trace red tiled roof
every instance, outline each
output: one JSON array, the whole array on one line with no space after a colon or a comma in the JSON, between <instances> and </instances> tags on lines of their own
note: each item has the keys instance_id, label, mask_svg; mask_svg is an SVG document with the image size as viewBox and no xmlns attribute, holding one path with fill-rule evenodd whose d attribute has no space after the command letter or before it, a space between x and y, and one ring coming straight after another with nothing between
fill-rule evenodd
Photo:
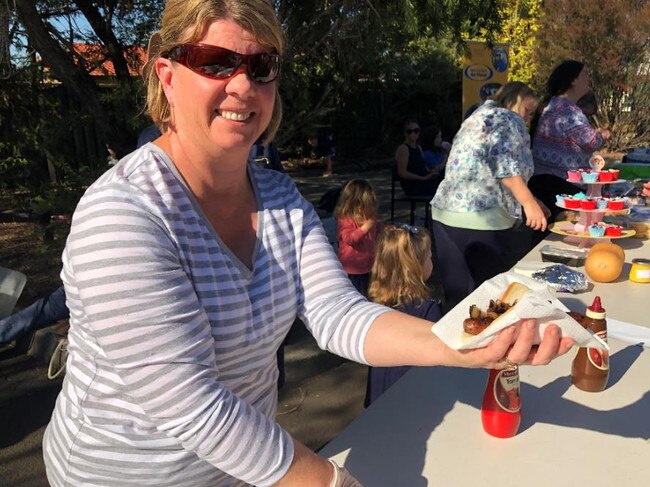
<instances>
[{"instance_id":1,"label":"red tiled roof","mask_svg":"<svg viewBox=\"0 0 650 487\"><path fill-rule=\"evenodd\" d=\"M91 76L106 77L111 77L115 76L115 71L113 63L108 57L104 47L98 44L88 44L74 43L73 48L84 60ZM145 62L147 57L146 50L139 46L131 46L125 48L125 53L130 74L134 76L140 75L141 69Z\"/></svg>"}]
</instances>

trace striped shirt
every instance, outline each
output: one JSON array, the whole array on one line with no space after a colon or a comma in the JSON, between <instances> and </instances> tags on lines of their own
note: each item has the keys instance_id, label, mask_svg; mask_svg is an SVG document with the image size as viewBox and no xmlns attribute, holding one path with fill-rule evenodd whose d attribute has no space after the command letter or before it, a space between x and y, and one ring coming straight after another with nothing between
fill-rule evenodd
<instances>
[{"instance_id":1,"label":"striped shirt","mask_svg":"<svg viewBox=\"0 0 650 487\"><path fill-rule=\"evenodd\" d=\"M285 474L293 458L292 438L274 421L277 399L276 382L278 373L275 353L297 315L302 319L322 348L364 364L363 341L373 320L388 309L364 300L350 284L328 242L313 207L302 198L288 176L249 164L248 169L258 205L258 230L252 272L223 244L166 154L150 143L123 159L90 187L77 206L64 254L62 275L70 314L68 370L42 445L50 485L181 486L272 485Z\"/></svg>"}]
</instances>

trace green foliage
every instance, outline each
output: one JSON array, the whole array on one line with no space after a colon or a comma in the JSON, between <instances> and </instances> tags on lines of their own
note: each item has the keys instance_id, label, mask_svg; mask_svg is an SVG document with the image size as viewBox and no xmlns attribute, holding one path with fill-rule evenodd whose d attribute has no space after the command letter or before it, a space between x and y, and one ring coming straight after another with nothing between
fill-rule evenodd
<instances>
[{"instance_id":1,"label":"green foliage","mask_svg":"<svg viewBox=\"0 0 650 487\"><path fill-rule=\"evenodd\" d=\"M394 140L405 114L414 114L430 121L440 117L454 131L459 121L460 107L460 72L454 54L463 29L494 29L500 17L496 8L497 0L427 0L395 1L341 0L299 2L275 1L287 34L287 61L283 74L281 89L285 110L285 117L278 138L279 146L299 145L307 133L320 126L332 125L342 151L352 155L361 148L374 145L394 146L400 140Z\"/></svg>"}]
</instances>

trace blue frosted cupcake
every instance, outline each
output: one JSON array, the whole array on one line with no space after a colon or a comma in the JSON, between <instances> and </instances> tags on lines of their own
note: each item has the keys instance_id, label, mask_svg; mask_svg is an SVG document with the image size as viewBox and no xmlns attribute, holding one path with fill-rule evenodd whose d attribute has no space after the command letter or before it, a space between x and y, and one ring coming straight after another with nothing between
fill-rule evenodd
<instances>
[{"instance_id":1,"label":"blue frosted cupcake","mask_svg":"<svg viewBox=\"0 0 650 487\"><path fill-rule=\"evenodd\" d=\"M555 196L556 200L556 203L559 205L564 205L564 201L565 195L563 194L559 194Z\"/></svg>"},{"instance_id":2,"label":"blue frosted cupcake","mask_svg":"<svg viewBox=\"0 0 650 487\"><path fill-rule=\"evenodd\" d=\"M594 172L583 172L582 175L582 179L584 183L596 183L598 180L598 173Z\"/></svg>"},{"instance_id":3,"label":"blue frosted cupcake","mask_svg":"<svg viewBox=\"0 0 650 487\"><path fill-rule=\"evenodd\" d=\"M595 224L588 227L589 235L592 237L603 237L605 233L605 227L602 225Z\"/></svg>"},{"instance_id":4,"label":"blue frosted cupcake","mask_svg":"<svg viewBox=\"0 0 650 487\"><path fill-rule=\"evenodd\" d=\"M596 200L597 208L598 209L607 209L607 199L604 198L600 198Z\"/></svg>"}]
</instances>

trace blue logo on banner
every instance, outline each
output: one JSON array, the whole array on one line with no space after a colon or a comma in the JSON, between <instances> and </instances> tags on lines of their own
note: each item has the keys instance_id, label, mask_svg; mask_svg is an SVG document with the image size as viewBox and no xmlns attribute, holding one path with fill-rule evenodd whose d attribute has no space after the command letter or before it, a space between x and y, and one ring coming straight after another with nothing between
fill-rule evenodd
<instances>
[{"instance_id":1,"label":"blue logo on banner","mask_svg":"<svg viewBox=\"0 0 650 487\"><path fill-rule=\"evenodd\" d=\"M492 58L492 62L497 72L504 72L508 69L509 61L508 55L506 50L502 47L498 47L493 50Z\"/></svg>"},{"instance_id":2,"label":"blue logo on banner","mask_svg":"<svg viewBox=\"0 0 650 487\"><path fill-rule=\"evenodd\" d=\"M471 80L480 81L488 80L492 78L493 72L491 68L485 65L478 64L474 64L469 66L465 68L464 73L467 78Z\"/></svg>"}]
</instances>

